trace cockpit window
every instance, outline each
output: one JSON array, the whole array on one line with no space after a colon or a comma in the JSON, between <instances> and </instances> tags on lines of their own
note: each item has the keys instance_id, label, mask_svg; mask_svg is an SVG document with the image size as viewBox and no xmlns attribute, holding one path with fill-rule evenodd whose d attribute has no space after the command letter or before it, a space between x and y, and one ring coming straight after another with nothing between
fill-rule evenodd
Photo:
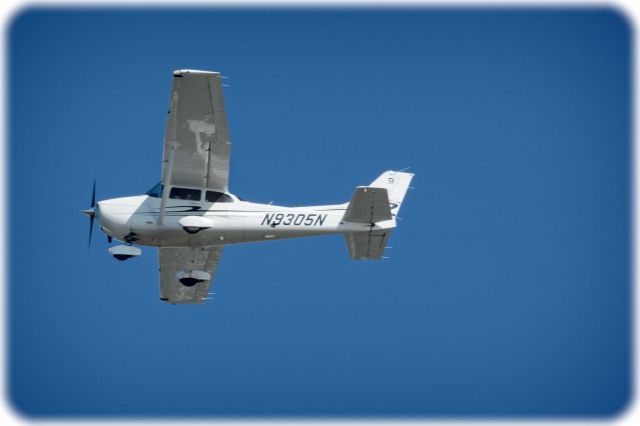
<instances>
[{"instance_id":1,"label":"cockpit window","mask_svg":"<svg viewBox=\"0 0 640 426\"><path fill-rule=\"evenodd\" d=\"M228 202L233 202L233 199L228 195L220 192L212 191L207 191L206 194L206 201L214 203L219 202L225 203Z\"/></svg>"},{"instance_id":2,"label":"cockpit window","mask_svg":"<svg viewBox=\"0 0 640 426\"><path fill-rule=\"evenodd\" d=\"M186 188L173 187L170 192L169 198L174 199L187 200L196 201L200 201L201 195L201 190Z\"/></svg>"},{"instance_id":3,"label":"cockpit window","mask_svg":"<svg viewBox=\"0 0 640 426\"><path fill-rule=\"evenodd\" d=\"M157 198L162 198L163 186L164 185L160 182L157 184L152 188L150 190L146 192L146 195Z\"/></svg>"}]
</instances>

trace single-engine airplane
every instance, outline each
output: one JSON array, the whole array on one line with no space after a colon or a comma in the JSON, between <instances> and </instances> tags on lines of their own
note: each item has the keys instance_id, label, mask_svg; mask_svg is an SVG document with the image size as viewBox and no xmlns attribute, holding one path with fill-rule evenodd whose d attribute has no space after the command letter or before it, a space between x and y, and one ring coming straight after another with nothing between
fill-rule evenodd
<instances>
[{"instance_id":1,"label":"single-engine airplane","mask_svg":"<svg viewBox=\"0 0 640 426\"><path fill-rule=\"evenodd\" d=\"M90 209L81 211L90 218L89 244L95 218L110 242L114 239L125 244L109 247L110 254L118 260L124 260L141 255L141 249L134 245L159 247L160 300L174 304L199 304L205 301L224 246L230 244L340 233L344 233L349 253L353 259L381 259L392 228L396 228L396 217L414 174L401 171L385 171L369 185L356 187L350 202L341 204L295 207L253 203L241 199L228 191L230 144L220 73L195 70L176 70L173 75L167 125L165 129L162 180L145 194L95 202L95 181Z\"/></svg>"}]
</instances>

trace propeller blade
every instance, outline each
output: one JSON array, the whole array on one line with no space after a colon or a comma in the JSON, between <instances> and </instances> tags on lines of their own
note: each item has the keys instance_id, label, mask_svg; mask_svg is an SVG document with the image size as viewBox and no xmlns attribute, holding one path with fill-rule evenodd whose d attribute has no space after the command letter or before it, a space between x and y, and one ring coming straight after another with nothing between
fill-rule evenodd
<instances>
[{"instance_id":1,"label":"propeller blade","mask_svg":"<svg viewBox=\"0 0 640 426\"><path fill-rule=\"evenodd\" d=\"M91 203L91 209L82 212L88 215L90 219L89 230L88 249L90 249L91 242L94 224L95 212L95 208L96 202L95 204L96 192L96 180L94 177L93 185Z\"/></svg>"},{"instance_id":2,"label":"propeller blade","mask_svg":"<svg viewBox=\"0 0 640 426\"><path fill-rule=\"evenodd\" d=\"M91 206L92 208L95 207L95 203L96 185L96 179L94 178L93 184L92 197Z\"/></svg>"},{"instance_id":3,"label":"propeller blade","mask_svg":"<svg viewBox=\"0 0 640 426\"><path fill-rule=\"evenodd\" d=\"M89 238L88 243L88 249L90 249L91 242L94 222L94 215L91 215L90 218Z\"/></svg>"}]
</instances>

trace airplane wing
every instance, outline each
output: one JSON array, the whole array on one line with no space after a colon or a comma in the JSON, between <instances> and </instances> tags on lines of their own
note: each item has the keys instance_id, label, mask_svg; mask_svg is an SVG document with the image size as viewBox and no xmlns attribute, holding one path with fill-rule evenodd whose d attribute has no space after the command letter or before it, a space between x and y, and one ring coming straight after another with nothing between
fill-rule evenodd
<instances>
[{"instance_id":1,"label":"airplane wing","mask_svg":"<svg viewBox=\"0 0 640 426\"><path fill-rule=\"evenodd\" d=\"M160 299L169 303L194 304L202 304L207 297L208 290L214 277L218 263L222 254L223 246L213 246L209 247L199 247L159 248L160 282ZM192 275L201 278L209 278L189 286L183 285L178 279ZM201 272L206 274L198 276Z\"/></svg>"},{"instance_id":2,"label":"airplane wing","mask_svg":"<svg viewBox=\"0 0 640 426\"><path fill-rule=\"evenodd\" d=\"M222 192L228 192L230 144L220 73L194 70L179 70L174 72L167 124L165 129L162 180L165 184L204 188ZM165 180L169 173L169 181Z\"/></svg>"}]
</instances>

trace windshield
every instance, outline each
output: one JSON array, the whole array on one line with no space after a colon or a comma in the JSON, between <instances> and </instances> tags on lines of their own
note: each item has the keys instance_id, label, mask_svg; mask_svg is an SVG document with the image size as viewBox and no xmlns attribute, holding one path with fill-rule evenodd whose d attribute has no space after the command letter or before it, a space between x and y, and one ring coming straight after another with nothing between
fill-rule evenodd
<instances>
[{"instance_id":1,"label":"windshield","mask_svg":"<svg viewBox=\"0 0 640 426\"><path fill-rule=\"evenodd\" d=\"M146 195L157 198L162 198L163 186L164 185L160 182L154 186L148 191L147 190Z\"/></svg>"}]
</instances>

